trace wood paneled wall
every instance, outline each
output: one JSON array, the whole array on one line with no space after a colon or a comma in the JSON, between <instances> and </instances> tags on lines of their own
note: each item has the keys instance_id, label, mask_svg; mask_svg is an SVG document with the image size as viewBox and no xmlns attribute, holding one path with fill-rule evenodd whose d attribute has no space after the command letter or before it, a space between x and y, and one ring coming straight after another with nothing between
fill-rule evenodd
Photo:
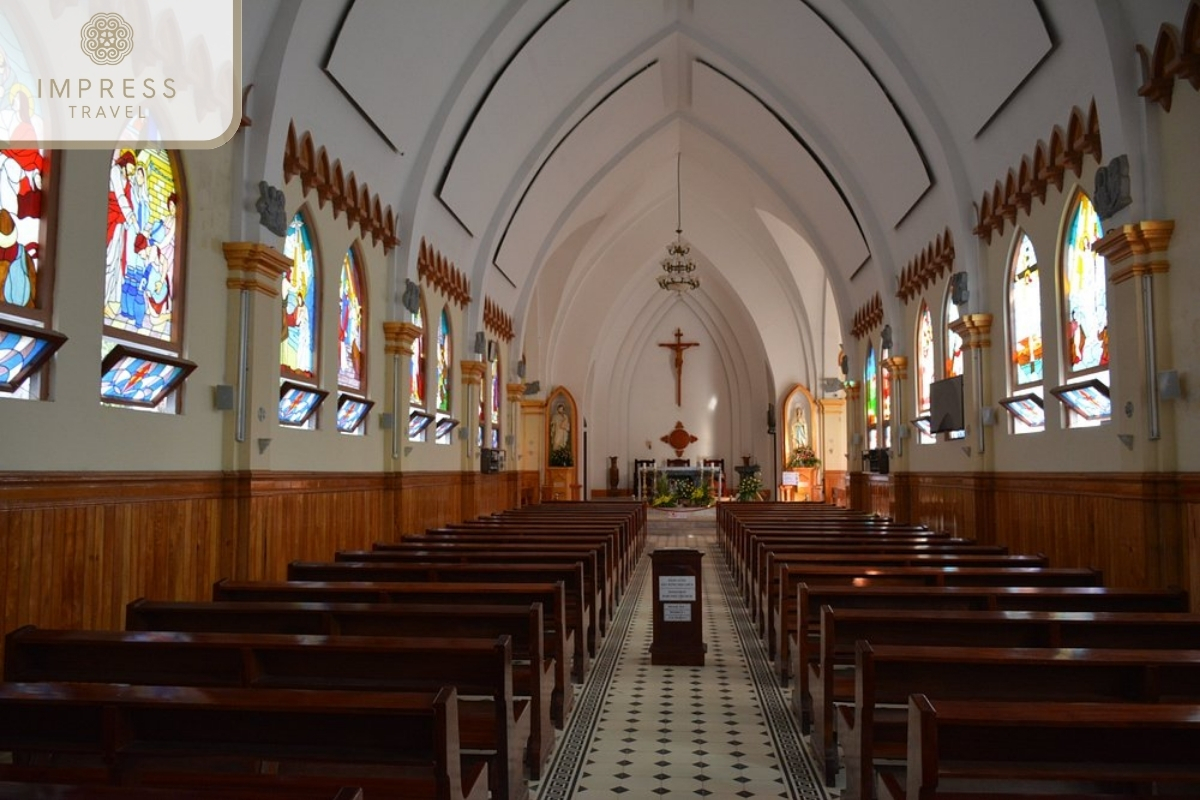
<instances>
[{"instance_id":1,"label":"wood paneled wall","mask_svg":"<svg viewBox=\"0 0 1200 800\"><path fill-rule=\"evenodd\" d=\"M1107 586L1178 587L1188 588L1194 610L1200 611L1200 476L1124 473L904 473L880 475L858 473L852 476L852 495L858 508L905 522L918 522L956 535L976 538L983 543L1006 544L1012 552L1045 553L1055 566L1091 566L1103 570Z\"/></svg>"},{"instance_id":2,"label":"wood paneled wall","mask_svg":"<svg viewBox=\"0 0 1200 800\"><path fill-rule=\"evenodd\" d=\"M291 560L330 560L337 549L369 548L374 541L392 541L437 526L515 507L518 496L518 474L438 473L375 474L349 473L273 472L236 474L206 473L0 473L0 634L25 624L91 629L121 628L126 604L137 597L183 600L209 599L213 582L222 578L282 579Z\"/></svg>"}]
</instances>

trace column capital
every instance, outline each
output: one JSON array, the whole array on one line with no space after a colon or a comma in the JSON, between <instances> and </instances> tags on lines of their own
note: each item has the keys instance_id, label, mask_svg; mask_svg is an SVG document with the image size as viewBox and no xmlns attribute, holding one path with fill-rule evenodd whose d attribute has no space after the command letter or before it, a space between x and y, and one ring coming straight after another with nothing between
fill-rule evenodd
<instances>
[{"instance_id":1,"label":"column capital","mask_svg":"<svg viewBox=\"0 0 1200 800\"><path fill-rule=\"evenodd\" d=\"M506 383L506 397L511 402L516 402L521 400L524 395L524 383Z\"/></svg>"},{"instance_id":2,"label":"column capital","mask_svg":"<svg viewBox=\"0 0 1200 800\"><path fill-rule=\"evenodd\" d=\"M413 342L424 333L423 328L410 322L403 322L389 321L383 323L385 342L385 353L392 354L414 355Z\"/></svg>"},{"instance_id":3,"label":"column capital","mask_svg":"<svg viewBox=\"0 0 1200 800\"><path fill-rule=\"evenodd\" d=\"M950 328L962 338L964 349L984 349L991 347L990 332L993 321L993 314L969 314L961 317L950 324Z\"/></svg>"},{"instance_id":4,"label":"column capital","mask_svg":"<svg viewBox=\"0 0 1200 800\"><path fill-rule=\"evenodd\" d=\"M1120 226L1092 244L1093 251L1105 258L1111 268L1109 282L1119 284L1135 276L1168 272L1170 267L1167 252L1175 225L1174 220L1149 220Z\"/></svg>"},{"instance_id":5,"label":"column capital","mask_svg":"<svg viewBox=\"0 0 1200 800\"><path fill-rule=\"evenodd\" d=\"M861 384L856 381L846 381L844 385L844 392L845 390L847 400L857 400L861 395Z\"/></svg>"},{"instance_id":6,"label":"column capital","mask_svg":"<svg viewBox=\"0 0 1200 800\"><path fill-rule=\"evenodd\" d=\"M255 242L224 242L222 248L226 259L228 272L226 284L228 288L238 290L245 289L259 292L272 297L279 297L281 293L281 278L292 266L292 261L271 246Z\"/></svg>"},{"instance_id":7,"label":"column capital","mask_svg":"<svg viewBox=\"0 0 1200 800\"><path fill-rule=\"evenodd\" d=\"M905 356L893 356L883 360L882 365L890 371L896 379L903 380L907 379L908 358Z\"/></svg>"},{"instance_id":8,"label":"column capital","mask_svg":"<svg viewBox=\"0 0 1200 800\"><path fill-rule=\"evenodd\" d=\"M481 383L486 372L486 365L483 361L467 360L460 361L460 368L462 379L464 385L476 383Z\"/></svg>"}]
</instances>

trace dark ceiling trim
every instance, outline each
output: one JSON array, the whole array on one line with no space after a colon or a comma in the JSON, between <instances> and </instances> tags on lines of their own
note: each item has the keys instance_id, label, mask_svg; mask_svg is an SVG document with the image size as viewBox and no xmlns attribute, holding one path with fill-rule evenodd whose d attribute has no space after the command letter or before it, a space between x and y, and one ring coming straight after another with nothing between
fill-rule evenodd
<instances>
[{"instance_id":1,"label":"dark ceiling trim","mask_svg":"<svg viewBox=\"0 0 1200 800\"><path fill-rule=\"evenodd\" d=\"M973 138L978 139L984 132L998 117L1058 48L1061 41L1050 21L1042 0L1031 0L1042 21L1043 26L1051 44L1043 55L997 107L976 132Z\"/></svg>"},{"instance_id":2,"label":"dark ceiling trim","mask_svg":"<svg viewBox=\"0 0 1200 800\"><path fill-rule=\"evenodd\" d=\"M928 159L912 126L886 85L867 60L843 33L808 0L800 0L812 11L858 60L880 89L891 106L910 138L925 171L930 189L935 183L935 179ZM908 215L921 199L919 196L902 216L901 220Z\"/></svg>"},{"instance_id":3,"label":"dark ceiling trim","mask_svg":"<svg viewBox=\"0 0 1200 800\"><path fill-rule=\"evenodd\" d=\"M852 218L869 253L870 248L861 223L852 204L829 168L802 136L790 123L759 95L730 75L704 59L696 59L697 62L717 73L736 86L761 105L791 136L809 155L819 167L829 182L835 189Z\"/></svg>"},{"instance_id":4,"label":"dark ceiling trim","mask_svg":"<svg viewBox=\"0 0 1200 800\"><path fill-rule=\"evenodd\" d=\"M502 248L510 228L526 197L531 190L543 170L552 159L555 154L577 129L586 120L606 102L635 79L659 63L659 59L654 59L643 67L637 70L606 93L573 124L559 140L541 162L526 185L506 222L493 253L491 264L500 270L496 260Z\"/></svg>"},{"instance_id":5,"label":"dark ceiling trim","mask_svg":"<svg viewBox=\"0 0 1200 800\"><path fill-rule=\"evenodd\" d=\"M477 117L489 99L491 94L508 69L525 48L547 23L572 0L563 0L534 26L513 50L505 61L494 74L462 127L442 170L434 192L435 196L465 228L467 227L441 196L451 171L466 137L472 128Z\"/></svg>"},{"instance_id":6,"label":"dark ceiling trim","mask_svg":"<svg viewBox=\"0 0 1200 800\"><path fill-rule=\"evenodd\" d=\"M336 25L328 47L321 63L321 70L370 127L392 151L403 157L404 155L350 93L338 80L329 69L329 63L343 28L356 0L348 0L342 14Z\"/></svg>"},{"instance_id":7,"label":"dark ceiling trim","mask_svg":"<svg viewBox=\"0 0 1200 800\"><path fill-rule=\"evenodd\" d=\"M474 234L464 221L462 220L450 205L444 201L440 195L434 196L451 216L471 238L474 238Z\"/></svg>"}]
</instances>

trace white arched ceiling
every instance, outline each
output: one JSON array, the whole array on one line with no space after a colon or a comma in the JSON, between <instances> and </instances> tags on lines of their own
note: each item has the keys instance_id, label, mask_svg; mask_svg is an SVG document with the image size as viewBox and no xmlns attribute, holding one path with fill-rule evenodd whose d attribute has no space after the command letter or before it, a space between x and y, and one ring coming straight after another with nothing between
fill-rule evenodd
<instances>
[{"instance_id":1,"label":"white arched ceiling","mask_svg":"<svg viewBox=\"0 0 1200 800\"><path fill-rule=\"evenodd\" d=\"M693 303L741 321L711 327L713 337L753 338L754 375L810 385L836 371L829 358L855 310L877 292L892 305L897 270L947 226L962 232L971 204L999 175L993 163L1016 163L1002 154L981 167L980 139L1008 135L1013 93L1053 74L1084 85L1079 67L1057 64L1055 39L1035 0L983 3L925 0L867 3L856 0L472 0L436 3L381 0L247 4L248 31L267 31L263 58L248 54L262 98L294 116L297 130L308 130L412 227L399 253L408 255L422 235L470 276L474 298L489 297L513 316L519 339L542 382L587 384L590 365L609 355L606 328L643 325L656 312L653 276L675 226L675 157L682 152L685 232L706 275ZM265 152L268 164L247 166L248 179L274 175L289 120L255 108L253 159ZM1045 116L1045 102L1025 102L1020 103ZM270 40L276 19L285 44ZM1033 141L1015 143L1018 158Z\"/></svg>"}]
</instances>

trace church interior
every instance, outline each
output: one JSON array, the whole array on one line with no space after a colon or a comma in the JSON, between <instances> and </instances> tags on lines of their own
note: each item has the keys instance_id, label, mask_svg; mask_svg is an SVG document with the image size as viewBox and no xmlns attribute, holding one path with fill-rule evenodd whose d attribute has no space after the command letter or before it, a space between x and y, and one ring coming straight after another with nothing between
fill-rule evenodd
<instances>
[{"instance_id":1,"label":"church interior","mask_svg":"<svg viewBox=\"0 0 1200 800\"><path fill-rule=\"evenodd\" d=\"M418 539L490 518L636 528L605 557L620 577L574 655L596 671L556 694L546 759L539 779L486 770L492 796L607 796L657 783L659 793L754 797L870 797L846 768L832 775L792 687L773 662L788 638L745 582L760 580L736 542L768 515L939 536L1041 558L1047 568L1092 571L1101 586L1176 594L1180 620L1200 612L1200 253L1200 0L463 0L236 0L240 61L200 66L237 87L242 117L220 147L157 148L154 121L133 120L114 149L0 149L0 629L123 630L131 601L212 602L215 583L294 581L296 564ZM651 726L621 741L617 718L637 718L639 694L754 699L739 727L764 729L738 753L768 752L785 764L762 772L708 751L679 776L621 753L650 750ZM650 659L660 583L641 547L702 549L708 668L657 673ZM19 11L0 11L0 124L8 141L37 120L37 50L16 36ZM161 20L143 48L189 47L187 32ZM142 25L148 6L128 0L111 4ZM795 601L764 565L765 591ZM714 718L703 741L727 740Z\"/></svg>"}]
</instances>

